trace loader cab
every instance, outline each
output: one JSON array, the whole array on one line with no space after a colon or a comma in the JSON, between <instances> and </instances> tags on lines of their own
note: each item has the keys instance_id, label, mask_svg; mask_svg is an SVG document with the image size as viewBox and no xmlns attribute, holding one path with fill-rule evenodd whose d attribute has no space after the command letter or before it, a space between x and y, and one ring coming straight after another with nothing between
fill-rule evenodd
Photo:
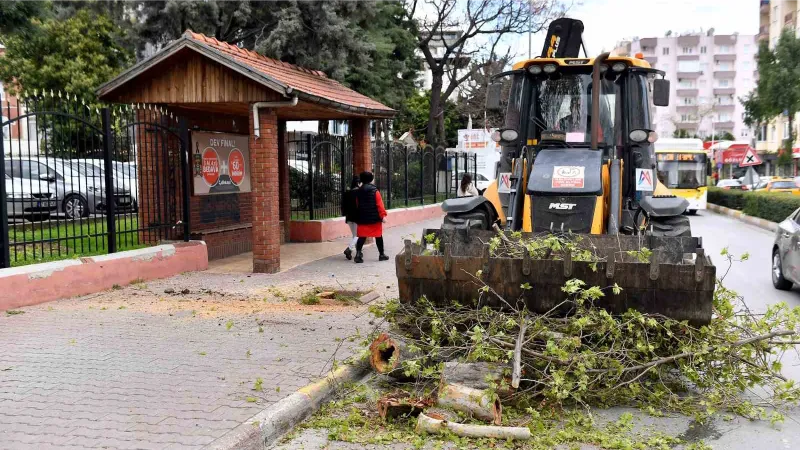
<instances>
[{"instance_id":1,"label":"loader cab","mask_svg":"<svg viewBox=\"0 0 800 450\"><path fill-rule=\"evenodd\" d=\"M556 161L568 162L572 158L588 161L591 165L605 167L610 160L621 160L621 172L622 209L635 210L641 197L635 186L636 169L655 169L656 161L653 143L657 137L652 131L656 99L660 106L667 106L669 88L663 72L652 69L646 61L636 58L610 57L600 67L599 86L595 87L592 78L594 59L574 58L560 59L538 58L518 63L510 73L511 83L506 111L504 130L518 130L515 140L501 140L503 162L510 166L510 160L524 154L535 168L540 154ZM583 186L601 187L596 191L582 193L602 197L606 183L602 170L584 174ZM552 183L549 187L529 186L529 194L564 196ZM571 217L570 221L593 222L592 233L601 228L587 211L583 218ZM599 123L597 150L591 150L592 127ZM593 89L599 89L597 117L592 117ZM603 216L605 212L592 205L592 214ZM554 157L555 151L572 153ZM582 215L576 210L572 216ZM576 193L567 188L566 193Z\"/></svg>"}]
</instances>

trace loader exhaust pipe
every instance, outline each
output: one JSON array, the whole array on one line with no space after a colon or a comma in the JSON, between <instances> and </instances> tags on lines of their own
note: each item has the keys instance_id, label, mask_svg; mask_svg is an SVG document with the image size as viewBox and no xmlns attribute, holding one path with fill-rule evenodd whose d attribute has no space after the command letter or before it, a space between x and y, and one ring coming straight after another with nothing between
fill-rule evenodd
<instances>
[{"instance_id":1,"label":"loader exhaust pipe","mask_svg":"<svg viewBox=\"0 0 800 450\"><path fill-rule=\"evenodd\" d=\"M599 103L601 86L600 85L600 70L602 65L610 55L609 51L601 54L594 60L592 78L592 106L591 110L592 118L591 141L591 150L598 150L600 123L599 117L600 113Z\"/></svg>"}]
</instances>

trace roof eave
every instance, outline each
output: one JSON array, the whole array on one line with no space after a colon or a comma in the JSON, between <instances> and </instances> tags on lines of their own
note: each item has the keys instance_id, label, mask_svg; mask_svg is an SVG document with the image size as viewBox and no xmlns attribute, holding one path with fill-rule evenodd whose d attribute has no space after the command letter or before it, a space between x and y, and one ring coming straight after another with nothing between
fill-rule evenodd
<instances>
[{"instance_id":1,"label":"roof eave","mask_svg":"<svg viewBox=\"0 0 800 450\"><path fill-rule=\"evenodd\" d=\"M182 36L154 55L136 64L116 77L97 88L96 93L99 97L109 94L122 85L130 81L137 76L185 48L189 48L238 73L287 97L286 91L290 87L260 72L256 71L208 45L186 36Z\"/></svg>"},{"instance_id":2,"label":"roof eave","mask_svg":"<svg viewBox=\"0 0 800 450\"><path fill-rule=\"evenodd\" d=\"M365 116L375 116L383 118L393 118L397 113L397 111L393 109L381 109L362 107L358 107L335 101L297 90L299 99L335 109L339 111Z\"/></svg>"}]
</instances>

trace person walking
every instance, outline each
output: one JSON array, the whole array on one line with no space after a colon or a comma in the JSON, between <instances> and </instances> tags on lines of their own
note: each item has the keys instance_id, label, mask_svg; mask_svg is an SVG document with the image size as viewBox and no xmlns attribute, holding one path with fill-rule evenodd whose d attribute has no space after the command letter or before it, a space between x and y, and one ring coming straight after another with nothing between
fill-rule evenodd
<instances>
[{"instance_id":1,"label":"person walking","mask_svg":"<svg viewBox=\"0 0 800 450\"><path fill-rule=\"evenodd\" d=\"M342 198L342 214L344 215L346 223L350 229L352 238L348 246L343 252L347 260L351 260L353 252L356 248L356 244L358 239L357 232L358 210L357 202L356 198L358 189L361 185L359 177L360 176L354 175L351 181L350 189L344 192Z\"/></svg>"},{"instance_id":2,"label":"person walking","mask_svg":"<svg viewBox=\"0 0 800 450\"><path fill-rule=\"evenodd\" d=\"M357 191L356 197L358 210L358 224L357 231L358 239L356 245L356 255L354 259L355 263L363 263L363 255L362 250L367 238L371 237L374 238L379 252L379 261L384 261L390 259L384 252L384 243L382 235L383 223L387 214L380 193L375 185L373 184L374 176L371 172L365 171L360 174L361 187Z\"/></svg>"},{"instance_id":3,"label":"person walking","mask_svg":"<svg viewBox=\"0 0 800 450\"><path fill-rule=\"evenodd\" d=\"M470 174L465 173L461 180L460 186L457 193L457 197L476 197L480 195L476 188L472 182L472 178Z\"/></svg>"}]
</instances>

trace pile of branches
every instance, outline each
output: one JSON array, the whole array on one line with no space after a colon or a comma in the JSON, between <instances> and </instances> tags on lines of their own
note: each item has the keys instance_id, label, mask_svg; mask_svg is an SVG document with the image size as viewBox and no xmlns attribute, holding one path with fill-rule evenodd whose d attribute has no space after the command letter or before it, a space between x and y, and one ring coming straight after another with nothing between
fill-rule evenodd
<instances>
[{"instance_id":1,"label":"pile of branches","mask_svg":"<svg viewBox=\"0 0 800 450\"><path fill-rule=\"evenodd\" d=\"M526 403L542 407L638 405L653 413L680 412L701 419L723 411L755 419L782 420L782 407L795 402L800 394L798 386L781 374L780 359L784 352L794 349L800 329L800 308L790 309L784 304L770 306L764 314L751 313L740 297L720 284L715 292L713 320L708 325L697 327L662 316L629 311L621 315L612 315L592 303L616 287L587 286L579 280L571 280L563 288L565 299L574 310L568 318L554 313L563 305L557 305L551 313L535 314L515 306L517 302L509 298L503 310L454 304L447 306L437 305L424 298L413 304L388 303L378 312L395 326L395 332L373 345L373 355L389 357L380 371L440 388L447 371L447 361L468 364L479 362L497 364L499 373L483 374L488 381L484 395L509 401L525 399ZM389 338L397 351L386 351ZM736 261L727 255L730 264Z\"/></svg>"}]
</instances>

